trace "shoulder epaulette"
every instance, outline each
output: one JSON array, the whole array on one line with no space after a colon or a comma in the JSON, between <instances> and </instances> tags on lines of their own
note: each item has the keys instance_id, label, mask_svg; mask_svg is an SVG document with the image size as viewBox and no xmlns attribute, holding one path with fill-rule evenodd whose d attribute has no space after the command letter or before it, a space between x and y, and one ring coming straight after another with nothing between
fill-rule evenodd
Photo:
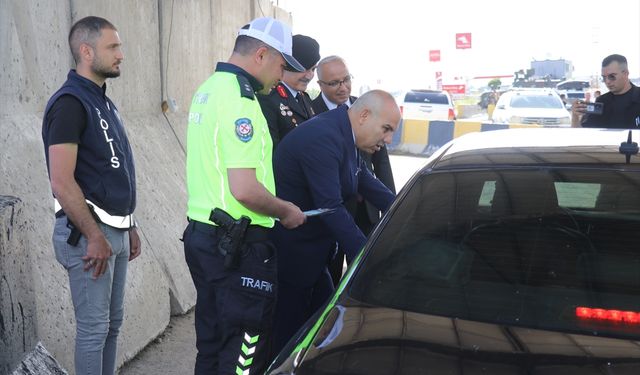
<instances>
[{"instance_id":1,"label":"shoulder epaulette","mask_svg":"<svg viewBox=\"0 0 640 375\"><path fill-rule=\"evenodd\" d=\"M240 88L241 97L250 98L248 99L254 100L255 96L254 93L253 88L248 79L242 75L237 75L237 77Z\"/></svg>"},{"instance_id":2,"label":"shoulder epaulette","mask_svg":"<svg viewBox=\"0 0 640 375\"><path fill-rule=\"evenodd\" d=\"M287 91L283 85L282 84L278 84L276 87L276 90L277 92L280 96L281 97L285 99L288 98Z\"/></svg>"}]
</instances>

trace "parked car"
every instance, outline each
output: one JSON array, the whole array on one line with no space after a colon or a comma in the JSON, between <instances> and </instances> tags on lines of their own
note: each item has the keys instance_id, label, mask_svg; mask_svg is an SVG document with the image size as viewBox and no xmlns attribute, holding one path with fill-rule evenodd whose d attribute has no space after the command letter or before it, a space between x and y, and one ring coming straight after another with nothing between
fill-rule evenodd
<instances>
[{"instance_id":1,"label":"parked car","mask_svg":"<svg viewBox=\"0 0 640 375\"><path fill-rule=\"evenodd\" d=\"M556 87L557 90L582 91L589 89L590 85L590 81L580 80L566 80L557 84Z\"/></svg>"},{"instance_id":2,"label":"parked car","mask_svg":"<svg viewBox=\"0 0 640 375\"><path fill-rule=\"evenodd\" d=\"M569 111L575 102L579 100L584 101L590 101L590 91L584 91L562 90L555 90L560 96L564 95L566 101L565 106Z\"/></svg>"},{"instance_id":3,"label":"parked car","mask_svg":"<svg viewBox=\"0 0 640 375\"><path fill-rule=\"evenodd\" d=\"M568 105L568 109L578 100L591 101L590 83L589 81L581 80L567 80L562 82L561 82L556 85L556 90L558 94L564 94Z\"/></svg>"},{"instance_id":4,"label":"parked car","mask_svg":"<svg viewBox=\"0 0 640 375\"><path fill-rule=\"evenodd\" d=\"M504 123L534 124L543 125L570 126L571 120L571 116L557 93L552 89L522 89L507 91L501 95L492 116L493 122Z\"/></svg>"},{"instance_id":5,"label":"parked car","mask_svg":"<svg viewBox=\"0 0 640 375\"><path fill-rule=\"evenodd\" d=\"M431 90L411 90L402 93L396 97L399 106L404 119L427 120L456 120L456 113L451 95L447 91Z\"/></svg>"},{"instance_id":6,"label":"parked car","mask_svg":"<svg viewBox=\"0 0 640 375\"><path fill-rule=\"evenodd\" d=\"M450 141L427 160L426 165L409 180L346 274L331 301L294 336L266 373L271 374L326 375L451 374L640 374L640 159L637 148L640 130L572 129L532 128L472 133Z\"/></svg>"}]
</instances>

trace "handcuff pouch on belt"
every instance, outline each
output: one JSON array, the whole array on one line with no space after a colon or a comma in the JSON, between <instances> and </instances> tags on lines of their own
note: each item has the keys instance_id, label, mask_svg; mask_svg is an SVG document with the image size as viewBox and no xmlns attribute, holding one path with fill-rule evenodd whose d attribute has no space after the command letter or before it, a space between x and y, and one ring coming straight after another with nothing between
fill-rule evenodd
<instances>
[{"instance_id":1,"label":"handcuff pouch on belt","mask_svg":"<svg viewBox=\"0 0 640 375\"><path fill-rule=\"evenodd\" d=\"M224 263L225 269L235 269L238 267L246 232L251 222L250 218L244 215L238 220L235 219L222 209L216 208L211 211L209 220L217 225L224 231L218 243L218 249L225 258Z\"/></svg>"}]
</instances>

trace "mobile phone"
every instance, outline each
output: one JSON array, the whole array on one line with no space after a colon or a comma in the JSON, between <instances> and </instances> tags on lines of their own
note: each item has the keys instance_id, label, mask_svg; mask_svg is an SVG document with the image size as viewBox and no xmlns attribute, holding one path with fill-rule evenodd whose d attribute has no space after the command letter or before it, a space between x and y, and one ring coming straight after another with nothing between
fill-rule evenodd
<instances>
[{"instance_id":1,"label":"mobile phone","mask_svg":"<svg viewBox=\"0 0 640 375\"><path fill-rule=\"evenodd\" d=\"M603 103L599 102L595 102L593 103L586 103L586 113L593 114L597 114L599 115L603 113Z\"/></svg>"}]
</instances>

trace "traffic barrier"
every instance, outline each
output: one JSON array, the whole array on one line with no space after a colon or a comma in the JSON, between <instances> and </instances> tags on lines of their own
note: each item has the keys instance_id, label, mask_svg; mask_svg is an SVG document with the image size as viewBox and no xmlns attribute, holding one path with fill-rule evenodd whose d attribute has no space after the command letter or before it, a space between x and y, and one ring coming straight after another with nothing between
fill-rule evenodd
<instances>
[{"instance_id":1,"label":"traffic barrier","mask_svg":"<svg viewBox=\"0 0 640 375\"><path fill-rule=\"evenodd\" d=\"M405 153L423 156L429 156L445 144L453 139L468 133L506 129L513 128L539 128L544 126L538 125L512 124L501 124L466 121L436 121L405 119L401 123L394 135L388 149L392 153Z\"/></svg>"}]
</instances>

